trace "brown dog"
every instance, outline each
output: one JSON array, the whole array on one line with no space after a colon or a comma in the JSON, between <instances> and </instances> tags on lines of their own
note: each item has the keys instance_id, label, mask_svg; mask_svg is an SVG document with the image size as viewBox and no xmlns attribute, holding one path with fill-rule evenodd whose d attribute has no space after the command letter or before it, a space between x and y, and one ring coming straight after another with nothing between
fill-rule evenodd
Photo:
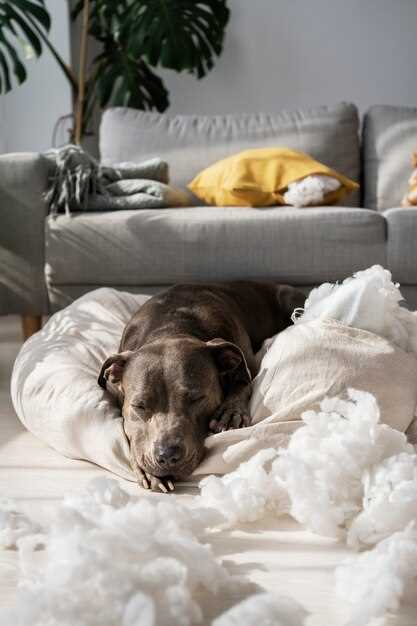
<instances>
[{"instance_id":1,"label":"brown dog","mask_svg":"<svg viewBox=\"0 0 417 626\"><path fill-rule=\"evenodd\" d=\"M116 396L122 409L125 431L130 443L132 466L142 486L165 491L174 489L172 480L184 479L190 475L204 456L204 439L210 433L249 425L248 405L251 393L251 379L257 372L255 354L265 340L288 327L293 309L304 305L305 295L290 286L264 282L234 282L221 284L177 285L148 300L127 324L121 340L120 352L107 358L102 367L98 383Z\"/></svg>"}]
</instances>

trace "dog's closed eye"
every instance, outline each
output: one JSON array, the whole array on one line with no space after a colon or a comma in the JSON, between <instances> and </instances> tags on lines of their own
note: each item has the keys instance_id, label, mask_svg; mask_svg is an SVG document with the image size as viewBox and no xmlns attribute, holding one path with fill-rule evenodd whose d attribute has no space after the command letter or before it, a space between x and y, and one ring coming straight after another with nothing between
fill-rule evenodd
<instances>
[{"instance_id":1,"label":"dog's closed eye","mask_svg":"<svg viewBox=\"0 0 417 626\"><path fill-rule=\"evenodd\" d=\"M138 401L134 403L133 402L131 406L134 412L135 413L131 416L132 418L133 419L138 419L139 417L143 418L145 416L147 409L145 402L141 401Z\"/></svg>"},{"instance_id":2,"label":"dog's closed eye","mask_svg":"<svg viewBox=\"0 0 417 626\"><path fill-rule=\"evenodd\" d=\"M192 396L188 400L191 405L197 404L201 402L207 398L205 397L207 396L203 395L194 396L196 395Z\"/></svg>"}]
</instances>

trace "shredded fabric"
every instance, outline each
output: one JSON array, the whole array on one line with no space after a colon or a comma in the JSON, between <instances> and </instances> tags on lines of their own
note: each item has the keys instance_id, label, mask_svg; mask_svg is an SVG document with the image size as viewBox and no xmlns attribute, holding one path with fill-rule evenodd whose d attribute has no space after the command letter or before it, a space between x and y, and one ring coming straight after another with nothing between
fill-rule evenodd
<instances>
[{"instance_id":1,"label":"shredded fabric","mask_svg":"<svg viewBox=\"0 0 417 626\"><path fill-rule=\"evenodd\" d=\"M304 626L307 613L303 607L297 602L289 597L281 596L277 596L273 597L268 593L251 596L234 606L212 622L212 626Z\"/></svg>"},{"instance_id":2,"label":"shredded fabric","mask_svg":"<svg viewBox=\"0 0 417 626\"><path fill-rule=\"evenodd\" d=\"M407 592L407 588L411 585L415 586L417 574L417 533L414 524L410 524L405 530L395 533L379 543L374 549L354 556L337 568L336 573L336 587L338 595L341 601L348 602L350 609L350 616L346 626L367 626L371 619L383 616L387 610L396 610L403 595Z\"/></svg>"},{"instance_id":3,"label":"shredded fabric","mask_svg":"<svg viewBox=\"0 0 417 626\"><path fill-rule=\"evenodd\" d=\"M284 193L283 197L285 204L297 207L316 206L323 204L327 195L337 190L341 187L341 183L337 179L330 176L314 174L306 177L301 180L288 184L288 190Z\"/></svg>"},{"instance_id":4,"label":"shredded fabric","mask_svg":"<svg viewBox=\"0 0 417 626\"><path fill-rule=\"evenodd\" d=\"M405 351L412 352L417 356L417 312L412 312L399 305L404 300L398 284L392 282L392 273L379 265L375 265L365 270L360 271L349 277L340 284L325 283L311 291L305 303L304 310L298 309L293 317L295 324L320 318L331 318L353 327L372 332L387 339Z\"/></svg>"}]
</instances>

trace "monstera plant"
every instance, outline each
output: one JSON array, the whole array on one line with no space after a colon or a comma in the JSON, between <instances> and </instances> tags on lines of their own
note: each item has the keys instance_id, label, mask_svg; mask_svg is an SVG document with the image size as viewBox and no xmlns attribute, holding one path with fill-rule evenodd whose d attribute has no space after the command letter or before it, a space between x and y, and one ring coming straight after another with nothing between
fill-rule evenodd
<instances>
[{"instance_id":1,"label":"monstera plant","mask_svg":"<svg viewBox=\"0 0 417 626\"><path fill-rule=\"evenodd\" d=\"M50 19L44 0L0 0L0 93L8 91L12 87L11 70L20 84L26 79L26 72L22 50L29 49L39 57L44 46L50 50L72 85L74 102L78 101L78 125L85 130L96 106L120 105L143 109L163 111L169 106L169 95L162 79L158 74L158 68L166 68L179 72L186 71L202 79L213 66L215 58L221 54L225 30L230 15L226 0L76 0L71 14L74 21L82 13L80 74L76 77L74 72L63 60L48 38ZM96 41L92 62L87 67L85 50L87 37Z\"/></svg>"}]
</instances>

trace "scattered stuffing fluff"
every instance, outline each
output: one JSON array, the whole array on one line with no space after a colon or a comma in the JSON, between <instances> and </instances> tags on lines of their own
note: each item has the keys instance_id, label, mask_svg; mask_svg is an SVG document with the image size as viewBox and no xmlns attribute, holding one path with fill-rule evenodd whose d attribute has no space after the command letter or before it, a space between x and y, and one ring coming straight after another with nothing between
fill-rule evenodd
<instances>
[{"instance_id":1,"label":"scattered stuffing fluff","mask_svg":"<svg viewBox=\"0 0 417 626\"><path fill-rule=\"evenodd\" d=\"M383 540L374 549L352 557L336 569L336 587L339 597L350 604L350 618L346 626L367 626L371 619L383 616L386 611L397 609L401 598L412 584L415 588L417 573L417 532L414 525L410 524L405 530L398 532Z\"/></svg>"},{"instance_id":2,"label":"scattered stuffing fluff","mask_svg":"<svg viewBox=\"0 0 417 626\"><path fill-rule=\"evenodd\" d=\"M335 191L340 188L341 184L338 180L332 177L324 175L310 175L299 181L289 184L288 189L283 196L285 204L297 207L314 206L322 204L327 194Z\"/></svg>"},{"instance_id":3,"label":"scattered stuffing fluff","mask_svg":"<svg viewBox=\"0 0 417 626\"><path fill-rule=\"evenodd\" d=\"M246 599L234 606L212 622L212 626L303 626L307 613L299 603L289 597L279 596L273 597L269 594L257 594Z\"/></svg>"},{"instance_id":4,"label":"scattered stuffing fluff","mask_svg":"<svg viewBox=\"0 0 417 626\"><path fill-rule=\"evenodd\" d=\"M81 621L84 626L184 626L201 623L202 613L194 592L202 589L214 595L220 590L236 590L237 582L214 557L210 546L202 543L199 538L205 526L212 521L209 513L184 508L174 501L148 498L130 499L113 480L102 479L94 482L86 495L66 498L57 511L51 526L41 534L23 536L17 541L23 580L19 588L16 605L13 609L0 611L0 626L73 626ZM43 547L42 560L34 559L34 549Z\"/></svg>"},{"instance_id":5,"label":"scattered stuffing fluff","mask_svg":"<svg viewBox=\"0 0 417 626\"><path fill-rule=\"evenodd\" d=\"M302 416L305 425L293 434L287 449L262 451L232 473L221 478L210 477L201 483L201 498L204 504L224 511L229 524L260 519L267 511L284 512L289 510L285 492L289 498L291 515L311 530L323 535L346 539L348 544L356 549L377 545L372 550L357 555L337 570L337 585L341 598L348 598L351 610L349 626L365 626L371 618L382 616L386 610L396 608L406 588L417 575L417 510L417 452L403 434L379 422L379 410L375 397L363 391L348 390L347 399L332 398L322 401L319 411L309 411ZM221 622L217 626L235 624L239 621Z\"/></svg>"},{"instance_id":6,"label":"scattered stuffing fluff","mask_svg":"<svg viewBox=\"0 0 417 626\"><path fill-rule=\"evenodd\" d=\"M299 309L294 318L295 323L326 317L335 319L347 325L372 332L384 337L407 352L413 352L417 357L417 312L412 312L400 306L400 302L404 299L397 284L393 284L391 273L378 264L345 279L342 284L334 284L326 283L312 290L305 304L304 310L301 315Z\"/></svg>"},{"instance_id":7,"label":"scattered stuffing fluff","mask_svg":"<svg viewBox=\"0 0 417 626\"><path fill-rule=\"evenodd\" d=\"M11 500L2 499L4 500L0 500L0 548L12 548L16 547L18 540L25 536L34 534L39 532L40 528L38 524L29 519L26 515L16 510L15 506Z\"/></svg>"},{"instance_id":8,"label":"scattered stuffing fluff","mask_svg":"<svg viewBox=\"0 0 417 626\"><path fill-rule=\"evenodd\" d=\"M264 517L269 510L277 514L290 512L293 517L313 531L326 536L345 537L349 527L362 509L366 483L371 485L367 472L377 464L394 455L401 467L392 471L392 479L410 476L411 469L404 457L414 458L412 445L408 444L405 435L379 422L379 410L375 397L363 391L349 390L347 401L336 398L323 400L319 412L309 411L302 416L305 426L294 433L287 448L279 451L271 449L261 451L235 471L222 477L209 476L201 481L201 498L203 505L223 512L230 526L239 522L252 522ZM354 536L359 535L362 542L369 542L374 531L372 501L389 498L389 494L380 495L376 487L369 495L369 514L365 509L361 520L351 533L351 542L355 543ZM384 532L384 518L379 522L378 532L384 536L403 527L411 518L404 513L412 507L407 501L398 511L396 527L388 522ZM398 498L406 495L403 484L393 491ZM369 517L371 527L366 531L364 526ZM379 471L389 471L389 464Z\"/></svg>"},{"instance_id":9,"label":"scattered stuffing fluff","mask_svg":"<svg viewBox=\"0 0 417 626\"><path fill-rule=\"evenodd\" d=\"M239 522L253 522L264 517L270 511L281 514L289 511L289 500L281 478L273 472L273 462L277 457L278 451L274 449L266 449L260 451L248 461L242 464L234 471L221 477L212 475L205 478L200 482L201 500L206 507L211 507L216 510L221 511L226 519L225 525L233 525Z\"/></svg>"},{"instance_id":10,"label":"scattered stuffing fluff","mask_svg":"<svg viewBox=\"0 0 417 626\"><path fill-rule=\"evenodd\" d=\"M305 426L294 433L286 450L282 450L280 456L274 463L274 469L284 481L291 501L291 515L317 533L337 537L345 536L347 528L361 511L364 492L363 478L368 469L393 455L413 452L413 447L407 443L405 435L379 422L379 410L375 397L366 392L349 389L348 400L326 399L321 403L319 412L309 411L302 415Z\"/></svg>"},{"instance_id":11,"label":"scattered stuffing fluff","mask_svg":"<svg viewBox=\"0 0 417 626\"><path fill-rule=\"evenodd\" d=\"M403 452L386 459L366 471L363 476L364 494L362 505L363 509L354 520L348 532L348 544L357 547L377 543L395 532L403 529L410 522L417 519L417 454Z\"/></svg>"}]
</instances>

